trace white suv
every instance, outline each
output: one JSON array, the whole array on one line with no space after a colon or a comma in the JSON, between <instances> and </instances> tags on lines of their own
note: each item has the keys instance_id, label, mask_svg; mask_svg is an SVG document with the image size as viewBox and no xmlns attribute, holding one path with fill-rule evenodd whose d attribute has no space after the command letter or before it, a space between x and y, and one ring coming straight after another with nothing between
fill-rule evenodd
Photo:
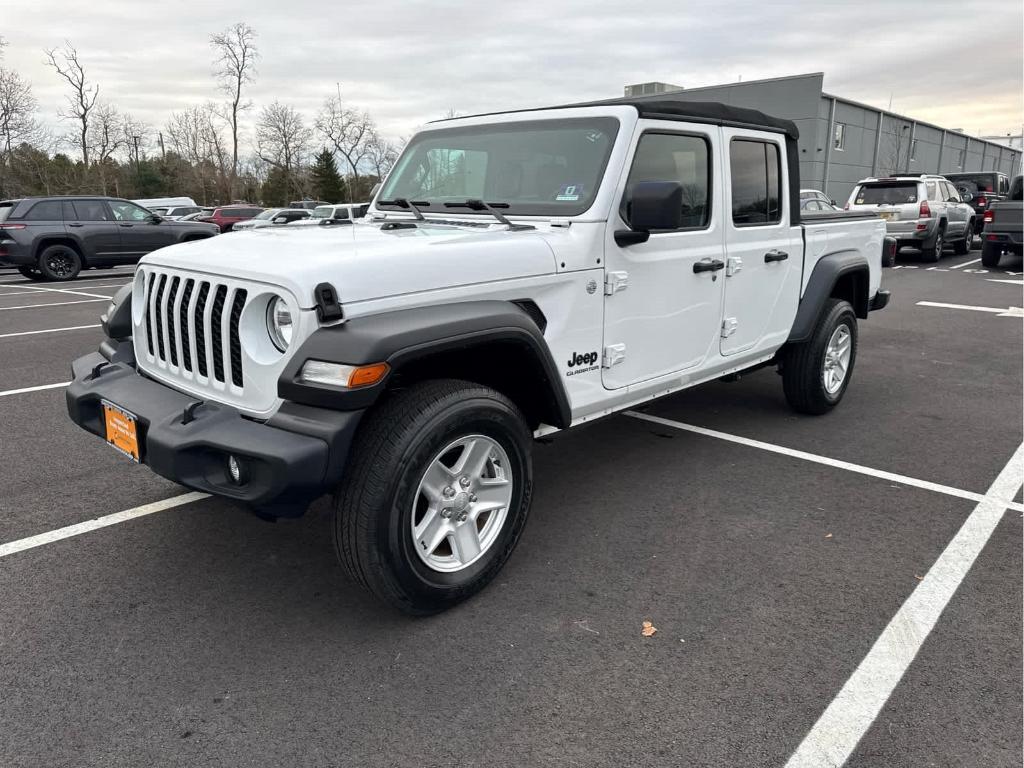
<instances>
[{"instance_id":1,"label":"white suv","mask_svg":"<svg viewBox=\"0 0 1024 768\"><path fill-rule=\"evenodd\" d=\"M952 243L956 254L963 255L970 251L974 229L974 209L962 200L961 195L944 176L923 174L880 178L868 178L857 183L845 207L849 211L873 211L886 220L887 234L897 240L897 249L906 246L920 249L925 261L938 262L945 244Z\"/></svg>"}]
</instances>

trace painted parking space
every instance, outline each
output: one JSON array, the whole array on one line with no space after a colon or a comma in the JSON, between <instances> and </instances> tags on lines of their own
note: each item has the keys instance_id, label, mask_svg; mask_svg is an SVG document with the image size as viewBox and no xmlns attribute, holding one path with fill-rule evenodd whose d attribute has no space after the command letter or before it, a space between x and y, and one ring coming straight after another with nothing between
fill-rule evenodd
<instances>
[{"instance_id":1,"label":"painted parking space","mask_svg":"<svg viewBox=\"0 0 1024 768\"><path fill-rule=\"evenodd\" d=\"M479 597L442 616L414 622L387 612L343 578L333 559L330 500L322 499L301 519L268 524L219 499L192 500L143 515L123 514L182 496L183 489L126 460L67 421L60 389L0 398L5 433L18 439L0 442L0 544L31 540L37 545L0 557L0 686L11 694L0 700L0 762L11 765L104 764L126 757L157 761L170 750L187 763L229 753L241 760L301 763L310 744L359 764L378 763L382 737L396 763L442 764L470 753L515 753L520 764L621 764L623 754L644 755L649 764L784 765L969 518L978 500L645 420L617 416L535 446L536 500L522 543L499 579ZM1013 286L909 270L886 271L894 303L863 323L854 383L840 408L824 418L797 417L786 409L776 373L766 369L734 383L713 383L651 405L643 412L982 496L1020 441L1020 409L1019 320L915 306L918 300L978 304L1014 294ZM978 705L978 688L1001 695L994 668L1019 676L1020 634L1019 511L1007 513L850 758L849 765L922 765L938 756L955 765L970 732L991 765L1020 747L1020 708ZM0 354L55 373L98 344L98 329L0 339ZM96 321L103 303L20 313L38 329ZM478 700L471 734L433 704L440 696ZM37 738L40 721L82 735L74 740ZM651 639L638 632L643 619L659 628ZM402 723L401 733L381 732L381 722Z\"/></svg>"}]
</instances>

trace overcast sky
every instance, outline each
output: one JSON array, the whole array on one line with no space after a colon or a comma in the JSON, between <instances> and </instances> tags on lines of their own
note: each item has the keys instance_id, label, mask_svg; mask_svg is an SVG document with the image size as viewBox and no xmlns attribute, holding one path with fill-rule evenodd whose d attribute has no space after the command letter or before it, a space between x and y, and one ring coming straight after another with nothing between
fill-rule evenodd
<instances>
[{"instance_id":1,"label":"overcast sky","mask_svg":"<svg viewBox=\"0 0 1024 768\"><path fill-rule=\"evenodd\" d=\"M2 63L32 81L42 117L53 126L64 92L55 74L44 66L44 49L72 41L105 100L159 128L172 111L216 97L208 36L240 20L256 29L261 57L256 84L249 91L256 108L277 98L311 116L340 81L343 98L371 113L386 136L406 136L417 125L452 110L467 113L621 96L623 84L657 80L693 87L823 70L827 92L893 110L973 134L1020 133L1022 120L1022 5L1020 0L928 0L764 2L602 2L598 0L518 0L497 10L495 3L456 0L290 3L279 0L146 2L122 0L3 0L0 33L9 43Z\"/></svg>"}]
</instances>

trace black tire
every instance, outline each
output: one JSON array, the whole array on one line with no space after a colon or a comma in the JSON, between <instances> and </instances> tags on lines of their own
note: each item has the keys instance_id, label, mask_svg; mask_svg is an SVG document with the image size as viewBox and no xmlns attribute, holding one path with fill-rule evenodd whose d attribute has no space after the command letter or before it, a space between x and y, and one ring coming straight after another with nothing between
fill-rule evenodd
<instances>
[{"instance_id":1,"label":"black tire","mask_svg":"<svg viewBox=\"0 0 1024 768\"><path fill-rule=\"evenodd\" d=\"M983 266L991 268L998 267L1002 256L1002 249L1001 245L997 243L983 242L982 248L981 261Z\"/></svg>"},{"instance_id":2,"label":"black tire","mask_svg":"<svg viewBox=\"0 0 1024 768\"><path fill-rule=\"evenodd\" d=\"M781 371L786 400L795 411L806 414L819 415L828 412L840 402L852 378L857 352L857 324L854 310L847 301L832 298L826 303L813 334L808 341L788 347L783 354ZM825 387L823 371L827 346L834 332L842 323L848 327L851 341L850 357L843 382L837 392L829 393Z\"/></svg>"},{"instance_id":3,"label":"black tire","mask_svg":"<svg viewBox=\"0 0 1024 768\"><path fill-rule=\"evenodd\" d=\"M973 220L968 225L963 238L954 243L954 253L957 255L966 255L970 253L971 248L973 241Z\"/></svg>"},{"instance_id":4,"label":"black tire","mask_svg":"<svg viewBox=\"0 0 1024 768\"><path fill-rule=\"evenodd\" d=\"M942 255L942 251L945 244L945 229L941 225L937 230L936 234L931 244L924 247L921 252L923 261L933 263L938 262Z\"/></svg>"},{"instance_id":5,"label":"black tire","mask_svg":"<svg viewBox=\"0 0 1024 768\"><path fill-rule=\"evenodd\" d=\"M448 609L484 588L495 576L514 550L526 522L532 495L532 435L519 409L505 396L489 387L458 380L436 380L419 383L392 396L366 416L350 452L350 463L335 496L335 544L339 562L351 577L379 598L408 614L425 615ZM461 437L480 434L497 442L508 456L514 493L503 525L492 544L469 566L451 574L430 568L417 553L411 530L420 481L426 469L442 449Z\"/></svg>"},{"instance_id":6,"label":"black tire","mask_svg":"<svg viewBox=\"0 0 1024 768\"><path fill-rule=\"evenodd\" d=\"M67 245L57 244L46 247L40 254L38 258L39 269L45 279L49 281L66 281L75 279L83 267L81 257L75 249Z\"/></svg>"},{"instance_id":7,"label":"black tire","mask_svg":"<svg viewBox=\"0 0 1024 768\"><path fill-rule=\"evenodd\" d=\"M18 268L19 273L30 280L37 282L42 281L46 279L40 271L32 267L22 266Z\"/></svg>"}]
</instances>

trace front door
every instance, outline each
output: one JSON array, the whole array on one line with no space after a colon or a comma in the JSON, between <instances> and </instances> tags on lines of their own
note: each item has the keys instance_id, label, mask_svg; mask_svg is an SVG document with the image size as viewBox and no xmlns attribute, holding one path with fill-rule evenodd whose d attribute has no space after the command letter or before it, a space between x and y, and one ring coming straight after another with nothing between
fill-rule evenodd
<instances>
[{"instance_id":1,"label":"front door","mask_svg":"<svg viewBox=\"0 0 1024 768\"><path fill-rule=\"evenodd\" d=\"M82 246L86 260L92 265L118 263L122 256L121 231L114 219L106 201L101 199L76 199L71 202L70 211L65 207L65 223L66 231L73 236Z\"/></svg>"},{"instance_id":2,"label":"front door","mask_svg":"<svg viewBox=\"0 0 1024 768\"><path fill-rule=\"evenodd\" d=\"M785 174L785 145L782 135L763 132L723 129L724 145L728 154L726 167L728 206L726 249L725 303L721 331L721 354L731 355L759 348L777 347L786 340L799 302L803 247L799 229L791 226L789 192Z\"/></svg>"},{"instance_id":3,"label":"front door","mask_svg":"<svg viewBox=\"0 0 1024 768\"><path fill-rule=\"evenodd\" d=\"M122 249L127 261L133 261L152 251L175 242L176 240L172 225L161 223L147 210L129 201L111 201L110 206L122 236Z\"/></svg>"},{"instance_id":4,"label":"front door","mask_svg":"<svg viewBox=\"0 0 1024 768\"><path fill-rule=\"evenodd\" d=\"M716 350L724 284L722 212L720 203L719 162L712 149L717 146L719 130L716 126L674 124L671 130L658 121L641 121L634 142L633 162L619 183L620 209L610 217L606 240L605 318L602 380L605 388L616 389L698 366ZM615 239L615 230L628 230L631 188L642 181L675 181L683 185L682 226L677 230L651 233L647 242L620 246Z\"/></svg>"}]
</instances>

